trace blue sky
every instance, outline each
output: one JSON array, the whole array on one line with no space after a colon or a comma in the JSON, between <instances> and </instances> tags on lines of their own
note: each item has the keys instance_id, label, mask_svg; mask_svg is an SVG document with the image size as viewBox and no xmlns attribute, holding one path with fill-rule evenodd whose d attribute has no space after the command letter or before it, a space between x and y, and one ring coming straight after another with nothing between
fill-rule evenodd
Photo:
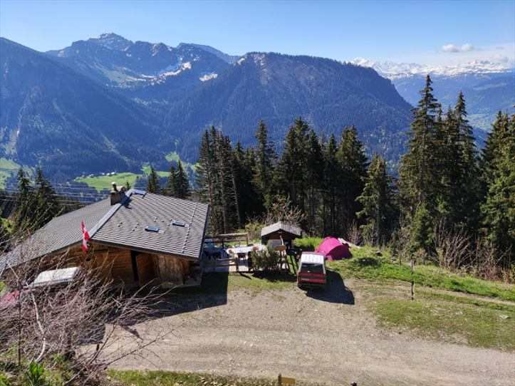
<instances>
[{"instance_id":1,"label":"blue sky","mask_svg":"<svg viewBox=\"0 0 515 386\"><path fill-rule=\"evenodd\" d=\"M0 0L0 36L7 38L40 51L63 48L75 41L97 36L105 32L115 32L129 39L164 43L175 46L181 42L187 42L210 45L229 54L241 54L251 51L271 51L292 54L302 54L348 60L359 57L375 60L385 60L431 64L494 58L515 62L515 0L443 1L353 1L349 0L305 1L269 1L265 0L199 1L121 1L82 0L64 1Z\"/></svg>"}]
</instances>

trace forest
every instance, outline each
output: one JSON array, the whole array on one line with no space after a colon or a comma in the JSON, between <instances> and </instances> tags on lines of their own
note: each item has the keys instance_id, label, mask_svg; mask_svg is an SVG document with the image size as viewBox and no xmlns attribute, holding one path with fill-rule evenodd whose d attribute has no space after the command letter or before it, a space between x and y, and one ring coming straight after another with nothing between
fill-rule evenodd
<instances>
[{"instance_id":1,"label":"forest","mask_svg":"<svg viewBox=\"0 0 515 386\"><path fill-rule=\"evenodd\" d=\"M427 76L424 89L420 91L420 100L414 109L407 148L397 170L391 170L379 153L368 157L355 127L344 127L340 137L320 138L302 117L295 120L285 136L282 154L278 154L270 140L265 122L260 121L255 135L257 145L245 148L239 143L233 145L228 137L214 127L204 131L199 152L195 192L199 199L211 205L210 225L212 233L223 233L244 228L251 231L267 223L279 220L297 222L309 236L338 236L354 242L390 248L400 258L431 262L452 270L464 270L481 277L514 282L515 277L515 116L499 112L483 149L478 149L467 116L465 96L459 93L455 106L445 111L434 96L431 78Z\"/></svg>"},{"instance_id":2,"label":"forest","mask_svg":"<svg viewBox=\"0 0 515 386\"><path fill-rule=\"evenodd\" d=\"M256 145L244 148L240 143L233 144L229 137L215 127L206 130L202 136L194 184L190 184L190 178L180 162L172 164L167 181L162 181L154 168L150 168L146 189L150 192L197 200L210 204L210 234L216 234L245 229L253 235L263 226L279 220L296 223L310 236L337 236L356 243L390 248L393 255L402 260L414 259L421 262L433 263L451 270L464 270L479 277L515 282L515 116L499 112L482 150L477 147L467 116L465 97L460 93L454 106L445 111L433 95L431 78L427 76L424 89L420 91L420 99L413 112L406 152L397 168L389 166L380 154L373 154L369 159L356 127L344 127L340 136L320 137L304 119L296 118L286 133L280 155L270 139L266 123L260 120L255 135ZM9 217L9 233L0 223L0 235L7 249L10 234L32 231L42 226L56 215L76 208L80 204L57 195L41 169L36 169L34 184L23 170L18 171L18 193L2 196L4 218Z\"/></svg>"}]
</instances>

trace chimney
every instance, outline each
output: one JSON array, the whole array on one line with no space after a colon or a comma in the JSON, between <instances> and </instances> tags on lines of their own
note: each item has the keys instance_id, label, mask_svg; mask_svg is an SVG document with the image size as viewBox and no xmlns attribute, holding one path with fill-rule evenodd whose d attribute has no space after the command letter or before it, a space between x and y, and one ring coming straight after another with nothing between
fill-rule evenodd
<instances>
[{"instance_id":1,"label":"chimney","mask_svg":"<svg viewBox=\"0 0 515 386\"><path fill-rule=\"evenodd\" d=\"M111 206L120 203L124 194L118 190L117 186L115 182L112 182L112 188L110 194L110 200Z\"/></svg>"}]
</instances>

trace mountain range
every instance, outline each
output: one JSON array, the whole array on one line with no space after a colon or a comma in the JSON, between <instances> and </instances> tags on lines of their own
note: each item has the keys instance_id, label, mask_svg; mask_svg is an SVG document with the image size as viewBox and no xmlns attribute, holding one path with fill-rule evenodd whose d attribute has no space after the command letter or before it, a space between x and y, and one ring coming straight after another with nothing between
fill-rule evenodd
<instances>
[{"instance_id":1,"label":"mountain range","mask_svg":"<svg viewBox=\"0 0 515 386\"><path fill-rule=\"evenodd\" d=\"M75 42L63 49L41 53L0 37L0 64L2 71L2 83L0 89L0 156L28 166L40 165L53 177L72 178L80 174L107 171L138 171L144 163L150 163L163 171L169 167L165 155L176 151L183 159L193 162L197 159L200 136L205 129L213 125L235 140L247 145L254 143L254 133L261 118L269 128L271 138L279 149L284 135L295 118L302 117L322 136L339 135L344 126L355 125L369 153L376 152L384 155L394 166L403 150L411 117L411 104L416 103L414 88L422 89L421 75L384 78L374 68L322 58L253 52L240 56L232 56L208 46L181 43L175 48L162 43L134 42L115 34L104 34L99 37ZM493 106L505 106L503 95L496 100L488 96L489 91L509 90L511 79L508 73L479 74L473 89ZM471 103L468 110L471 115L484 113ZM446 90L441 93L455 94L452 89ZM478 106L485 107L478 96Z\"/></svg>"},{"instance_id":2,"label":"mountain range","mask_svg":"<svg viewBox=\"0 0 515 386\"><path fill-rule=\"evenodd\" d=\"M391 80L402 97L412 105L416 105L420 97L419 91L424 87L426 74L430 74L433 82L434 94L445 109L456 104L458 94L461 90L465 96L471 124L476 128L488 131L499 110L510 113L515 113L515 70L510 63L495 61L482 60L450 66L431 66L412 63L376 62L360 58L351 62L354 64L375 69L380 75Z\"/></svg>"}]
</instances>

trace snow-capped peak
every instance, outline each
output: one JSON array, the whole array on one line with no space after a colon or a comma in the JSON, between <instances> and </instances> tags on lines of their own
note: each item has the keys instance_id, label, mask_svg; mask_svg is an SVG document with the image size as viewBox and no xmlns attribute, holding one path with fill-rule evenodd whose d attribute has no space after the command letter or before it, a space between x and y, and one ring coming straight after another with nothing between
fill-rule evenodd
<instances>
[{"instance_id":1,"label":"snow-capped peak","mask_svg":"<svg viewBox=\"0 0 515 386\"><path fill-rule=\"evenodd\" d=\"M466 63L462 63L454 65L426 65L414 63L397 63L389 61L377 62L361 58L356 58L349 63L365 67L370 67L374 69L381 75L389 79L396 79L419 75L425 75L429 74L434 75L454 76L463 74L484 73L496 73L509 71L513 70L508 63L504 63L485 60L476 60Z\"/></svg>"}]
</instances>

